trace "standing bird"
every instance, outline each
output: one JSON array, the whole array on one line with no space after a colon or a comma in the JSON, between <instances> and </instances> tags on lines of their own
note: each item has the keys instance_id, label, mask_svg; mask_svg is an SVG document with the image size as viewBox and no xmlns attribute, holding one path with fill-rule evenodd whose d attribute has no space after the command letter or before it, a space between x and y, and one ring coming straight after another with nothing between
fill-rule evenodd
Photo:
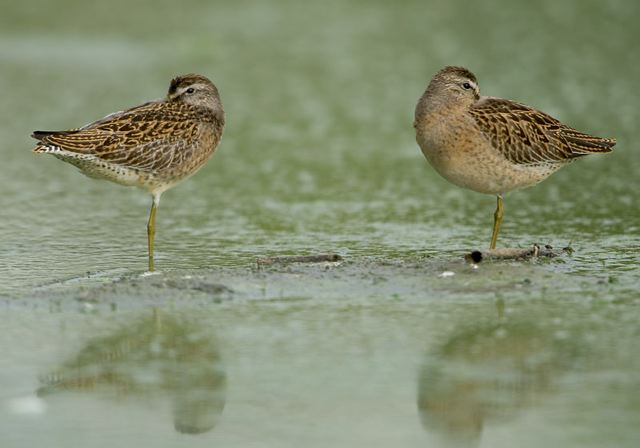
<instances>
[{"instance_id":1,"label":"standing bird","mask_svg":"<svg viewBox=\"0 0 640 448\"><path fill-rule=\"evenodd\" d=\"M65 131L35 131L31 136L39 141L33 150L37 153L48 153L79 168L86 175L93 178L104 179L127 186L137 186L150 192L153 199L147 227L149 271L154 271L154 245L156 212L162 193L194 173L203 166L215 150L222 136L225 121L222 103L216 86L206 77L194 73L175 77L171 82L166 99L147 103L116 113L82 127Z\"/></svg>"},{"instance_id":2,"label":"standing bird","mask_svg":"<svg viewBox=\"0 0 640 448\"><path fill-rule=\"evenodd\" d=\"M600 138L574 130L548 115L525 105L505 99L481 96L475 75L463 67L447 66L435 75L417 104L414 125L417 141L425 157L440 175L456 185L482 193L498 195L490 248L494 250L503 215L503 193L534 185L577 158L589 154L610 152L616 143L615 139Z\"/></svg>"}]
</instances>

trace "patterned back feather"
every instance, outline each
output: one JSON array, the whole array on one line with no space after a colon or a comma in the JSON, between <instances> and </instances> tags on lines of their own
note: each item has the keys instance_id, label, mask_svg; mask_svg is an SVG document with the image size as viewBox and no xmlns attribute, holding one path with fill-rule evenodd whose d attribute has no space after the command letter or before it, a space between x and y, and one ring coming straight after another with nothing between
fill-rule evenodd
<instances>
[{"instance_id":1,"label":"patterned back feather","mask_svg":"<svg viewBox=\"0 0 640 448\"><path fill-rule=\"evenodd\" d=\"M616 143L615 139L602 138L585 134L565 125L551 116L522 104L508 100L488 97L484 97L471 107L469 112L482 132L499 151L510 161L516 164L531 164L566 163L577 157L595 153L605 153L610 152Z\"/></svg>"},{"instance_id":2,"label":"patterned back feather","mask_svg":"<svg viewBox=\"0 0 640 448\"><path fill-rule=\"evenodd\" d=\"M39 140L33 152L63 153L67 156L93 156L102 161L144 171L155 171L169 169L178 164L188 155L183 151L193 147L193 143L199 136L201 124L209 124L213 129L214 138L213 145L217 145L224 123L216 113L210 109L179 102L160 101L148 103L114 114L80 128L63 131L36 131L31 136Z\"/></svg>"}]
</instances>

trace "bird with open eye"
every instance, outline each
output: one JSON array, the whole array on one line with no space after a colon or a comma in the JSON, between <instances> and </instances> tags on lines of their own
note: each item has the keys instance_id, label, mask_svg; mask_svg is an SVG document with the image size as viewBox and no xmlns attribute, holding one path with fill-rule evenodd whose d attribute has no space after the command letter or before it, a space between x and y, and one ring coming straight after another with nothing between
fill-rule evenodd
<instances>
[{"instance_id":1,"label":"bird with open eye","mask_svg":"<svg viewBox=\"0 0 640 448\"><path fill-rule=\"evenodd\" d=\"M417 142L426 158L439 174L456 185L478 192L498 196L490 245L490 250L495 248L503 216L503 194L515 190L537 184L562 167L585 155L610 152L616 143L615 139L597 137L575 130L546 114L523 104L505 99L481 96L475 75L463 67L447 66L434 75L416 107L414 124Z\"/></svg>"},{"instance_id":2,"label":"bird with open eye","mask_svg":"<svg viewBox=\"0 0 640 448\"><path fill-rule=\"evenodd\" d=\"M224 111L218 89L208 78L194 73L175 77L171 82L168 93L164 100L150 102L119 112L114 113L82 127L64 131L35 131L32 135L38 142L33 151L37 153L48 153L75 166L89 177L108 180L122 185L142 188L152 194L152 204L147 227L148 257L148 270L154 272L154 249L156 213L162 193L199 170L214 152L220 141L225 123Z\"/></svg>"}]
</instances>

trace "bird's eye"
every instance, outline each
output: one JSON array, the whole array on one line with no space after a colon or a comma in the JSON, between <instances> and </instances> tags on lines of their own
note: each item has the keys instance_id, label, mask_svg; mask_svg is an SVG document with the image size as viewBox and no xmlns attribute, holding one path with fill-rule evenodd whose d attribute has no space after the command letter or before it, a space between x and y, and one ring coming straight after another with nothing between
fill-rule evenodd
<instances>
[{"instance_id":1,"label":"bird's eye","mask_svg":"<svg viewBox=\"0 0 640 448\"><path fill-rule=\"evenodd\" d=\"M470 83L468 82L464 82L462 85L463 88L467 90L473 89L472 88L472 87Z\"/></svg>"},{"instance_id":2,"label":"bird's eye","mask_svg":"<svg viewBox=\"0 0 640 448\"><path fill-rule=\"evenodd\" d=\"M191 87L187 89L186 92L187 94L191 94L195 92L195 89L192 87Z\"/></svg>"}]
</instances>

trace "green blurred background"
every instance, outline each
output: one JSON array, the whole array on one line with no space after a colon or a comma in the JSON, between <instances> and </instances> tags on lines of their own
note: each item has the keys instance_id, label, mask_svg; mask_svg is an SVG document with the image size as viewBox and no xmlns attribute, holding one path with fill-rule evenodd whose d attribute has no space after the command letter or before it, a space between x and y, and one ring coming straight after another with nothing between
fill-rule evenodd
<instances>
[{"instance_id":1,"label":"green blurred background","mask_svg":"<svg viewBox=\"0 0 640 448\"><path fill-rule=\"evenodd\" d=\"M439 430L451 446L548 447L638 447L638 297L640 162L638 155L640 3L636 1L297 1L34 1L4 1L0 15L0 294L5 311L0 314L0 348L7 368L0 371L0 441L2 446L221 446L449 446L426 437ZM536 187L508 195L499 246L528 246L534 242L575 248L573 255L546 262L481 265L476 271L459 260L463 252L488 245L495 199L449 185L430 168L416 145L412 126L414 106L434 72L451 64L464 65L477 75L483 94L513 99L534 106L583 131L619 140L613 153L579 160ZM146 222L150 198L143 192L89 179L52 157L32 154L34 129L67 129L164 95L173 76L190 72L205 74L218 85L227 113L227 127L217 153L197 175L163 195L156 242L158 275L146 282ZM220 427L198 439L184 439L171 428L171 418L139 396L123 404L77 396L47 399L52 413L32 399L40 375L82 351L118 337L89 342L95 334L111 334L134 320L163 293L183 315L176 334L219 335L206 352L221 357L229 382ZM260 273L250 270L260 255L338 252L349 261L335 270ZM232 288L235 302L204 307L187 292L195 275ZM147 375L155 372L133 355L118 368ZM114 280L118 305L134 311L103 312ZM141 334L163 335L154 322ZM154 366L169 362L163 354Z\"/></svg>"}]
</instances>

